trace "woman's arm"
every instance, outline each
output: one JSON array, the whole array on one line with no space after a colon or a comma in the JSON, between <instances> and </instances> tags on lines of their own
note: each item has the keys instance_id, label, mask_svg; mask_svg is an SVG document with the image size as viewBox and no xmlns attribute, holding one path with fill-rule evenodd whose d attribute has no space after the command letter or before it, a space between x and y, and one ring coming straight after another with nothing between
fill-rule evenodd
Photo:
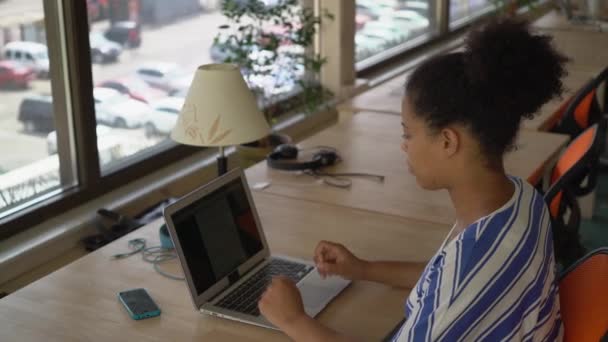
<instances>
[{"instance_id":1,"label":"woman's arm","mask_svg":"<svg viewBox=\"0 0 608 342\"><path fill-rule=\"evenodd\" d=\"M412 288L416 283L425 266L423 263L411 262L381 261L368 261L358 258L344 246L337 243L326 241L321 241L317 246L314 255L314 259L318 270L322 277L330 275L337 275L347 279L356 280L364 280L382 283L391 286L406 288Z\"/></svg>"},{"instance_id":2,"label":"woman's arm","mask_svg":"<svg viewBox=\"0 0 608 342\"><path fill-rule=\"evenodd\" d=\"M260 311L266 319L280 329L295 341L352 341L352 339L346 337L329 328L324 326L306 314L303 305L301 296L295 284L287 278L282 276L278 276L273 279L258 303Z\"/></svg>"}]
</instances>

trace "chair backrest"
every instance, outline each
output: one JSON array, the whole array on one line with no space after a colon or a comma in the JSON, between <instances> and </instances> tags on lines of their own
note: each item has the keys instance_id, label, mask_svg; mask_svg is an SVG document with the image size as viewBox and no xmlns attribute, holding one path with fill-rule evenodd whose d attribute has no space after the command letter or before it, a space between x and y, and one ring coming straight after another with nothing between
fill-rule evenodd
<instances>
[{"instance_id":1,"label":"chair backrest","mask_svg":"<svg viewBox=\"0 0 608 342\"><path fill-rule=\"evenodd\" d=\"M603 150L606 127L606 121L600 118L600 121L585 130L570 143L559 158L552 172L551 179L551 188L558 183L565 183L572 191L574 195L579 196L585 195L593 190L597 181L597 173L599 165L599 157ZM557 188L561 188L566 187L563 185Z\"/></svg>"},{"instance_id":2,"label":"chair backrest","mask_svg":"<svg viewBox=\"0 0 608 342\"><path fill-rule=\"evenodd\" d=\"M603 139L605 128L605 121L601 119L600 123L592 125L569 144L560 157L551 175L551 184L544 197L545 201L548 205L551 218L556 259L566 266L581 257L585 251L580 241L579 230L581 218L580 209L576 197L584 195L592 191L597 183L597 176L599 165L599 158L603 145Z\"/></svg>"},{"instance_id":3,"label":"chair backrest","mask_svg":"<svg viewBox=\"0 0 608 342\"><path fill-rule=\"evenodd\" d=\"M577 199L567 187L563 187L565 183L555 184L546 194L544 198L549 208L553 236L554 252L556 261L563 265L570 265L585 254L585 249L582 245L579 233L581 218L581 211Z\"/></svg>"},{"instance_id":4,"label":"chair backrest","mask_svg":"<svg viewBox=\"0 0 608 342\"><path fill-rule=\"evenodd\" d=\"M608 67L597 76L591 80L581 89L575 95L567 104L559 122L555 127L551 129L554 132L567 134L574 138L591 125L598 122L602 117L602 109L596 95L598 89L602 84L608 80Z\"/></svg>"},{"instance_id":5,"label":"chair backrest","mask_svg":"<svg viewBox=\"0 0 608 342\"><path fill-rule=\"evenodd\" d=\"M590 252L564 271L560 276L559 282L560 302L560 307L564 328L564 342L585 342L589 341L598 342L608 332L608 248L604 247Z\"/></svg>"}]
</instances>

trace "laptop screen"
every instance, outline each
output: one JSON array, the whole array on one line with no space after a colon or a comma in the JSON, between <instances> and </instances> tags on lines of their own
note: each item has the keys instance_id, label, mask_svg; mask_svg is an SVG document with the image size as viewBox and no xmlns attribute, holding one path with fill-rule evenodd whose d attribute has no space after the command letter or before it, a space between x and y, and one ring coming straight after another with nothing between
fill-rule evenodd
<instances>
[{"instance_id":1,"label":"laptop screen","mask_svg":"<svg viewBox=\"0 0 608 342\"><path fill-rule=\"evenodd\" d=\"M247 260L263 249L263 244L244 188L241 179L237 178L173 214L172 218L183 253L190 270L191 275L197 294L201 294L221 279L228 275Z\"/></svg>"}]
</instances>

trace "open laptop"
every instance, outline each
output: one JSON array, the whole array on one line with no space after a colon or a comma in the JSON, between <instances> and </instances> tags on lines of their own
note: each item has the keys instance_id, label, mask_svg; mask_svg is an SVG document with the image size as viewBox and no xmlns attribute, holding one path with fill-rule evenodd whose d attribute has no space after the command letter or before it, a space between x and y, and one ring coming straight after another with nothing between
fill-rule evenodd
<instances>
[{"instance_id":1,"label":"open laptop","mask_svg":"<svg viewBox=\"0 0 608 342\"><path fill-rule=\"evenodd\" d=\"M259 313L257 302L274 275L284 275L292 279L297 285L302 295L306 313L314 317L338 294L351 282L337 277L322 279L312 263L287 257L271 256L244 174L241 170L236 169L188 194L165 209L164 214L168 229L177 251L195 307L203 313L270 328L276 328Z\"/></svg>"}]
</instances>

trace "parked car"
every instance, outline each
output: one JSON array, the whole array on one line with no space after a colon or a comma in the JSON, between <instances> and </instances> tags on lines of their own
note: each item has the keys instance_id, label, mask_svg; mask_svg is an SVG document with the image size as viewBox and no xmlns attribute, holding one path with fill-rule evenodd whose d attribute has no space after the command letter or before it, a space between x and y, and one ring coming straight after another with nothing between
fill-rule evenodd
<instances>
[{"instance_id":1,"label":"parked car","mask_svg":"<svg viewBox=\"0 0 608 342\"><path fill-rule=\"evenodd\" d=\"M21 65L12 61L0 61L0 87L29 88L29 82L35 78L35 74L33 69Z\"/></svg>"},{"instance_id":2,"label":"parked car","mask_svg":"<svg viewBox=\"0 0 608 342\"><path fill-rule=\"evenodd\" d=\"M146 137L163 136L168 136L175 125L179 116L175 113L165 111L153 110L147 114L146 119L144 125L143 125Z\"/></svg>"},{"instance_id":3,"label":"parked car","mask_svg":"<svg viewBox=\"0 0 608 342\"><path fill-rule=\"evenodd\" d=\"M170 94L189 87L193 76L192 74L189 75L175 63L153 62L155 63L145 63L135 71L136 75L151 86L167 91Z\"/></svg>"},{"instance_id":4,"label":"parked car","mask_svg":"<svg viewBox=\"0 0 608 342\"><path fill-rule=\"evenodd\" d=\"M379 3L375 0L356 0L356 13L367 16L374 20L378 19L381 16L389 14L396 9L392 6L388 5L384 3Z\"/></svg>"},{"instance_id":5,"label":"parked car","mask_svg":"<svg viewBox=\"0 0 608 342\"><path fill-rule=\"evenodd\" d=\"M120 21L115 23L104 32L104 36L108 39L117 43L123 46L132 48L139 47L142 41L141 32L141 28L139 24L135 22L131 21Z\"/></svg>"},{"instance_id":6,"label":"parked car","mask_svg":"<svg viewBox=\"0 0 608 342\"><path fill-rule=\"evenodd\" d=\"M379 21L373 21L368 23L367 23L363 29L357 32L358 35L362 35L381 40L388 42L402 42L406 40L410 34L410 31L406 28L404 28L392 25L390 23Z\"/></svg>"},{"instance_id":7,"label":"parked car","mask_svg":"<svg viewBox=\"0 0 608 342\"><path fill-rule=\"evenodd\" d=\"M380 18L379 21L383 21L391 23L396 26L404 28L412 31L426 29L430 24L429 19L423 16L416 11L406 10L398 10L400 11L395 11L386 17Z\"/></svg>"},{"instance_id":8,"label":"parked car","mask_svg":"<svg viewBox=\"0 0 608 342\"><path fill-rule=\"evenodd\" d=\"M425 16L425 17L429 15L429 2L427 1L415 0L405 2L402 6L401 4L400 9L402 9L414 11L418 12L419 14Z\"/></svg>"},{"instance_id":9,"label":"parked car","mask_svg":"<svg viewBox=\"0 0 608 342\"><path fill-rule=\"evenodd\" d=\"M97 32L93 32L89 34L89 38L91 50L91 59L93 63L101 63L112 62L117 61L119 57L122 52L122 47L118 44L105 38L101 33Z\"/></svg>"},{"instance_id":10,"label":"parked car","mask_svg":"<svg viewBox=\"0 0 608 342\"><path fill-rule=\"evenodd\" d=\"M52 98L50 95L36 95L32 96L28 96L23 99L19 107L18 119L24 126L24 131L29 132L34 132L47 133L54 130L54 120Z\"/></svg>"},{"instance_id":11,"label":"parked car","mask_svg":"<svg viewBox=\"0 0 608 342\"><path fill-rule=\"evenodd\" d=\"M46 141L47 141L47 153L50 155L57 153L57 135L55 130L48 133ZM97 125L96 128L97 141L101 140L102 138L111 134L113 130L109 127L104 125Z\"/></svg>"},{"instance_id":12,"label":"parked car","mask_svg":"<svg viewBox=\"0 0 608 342\"><path fill-rule=\"evenodd\" d=\"M358 32L355 36L355 46L358 54L362 50L366 50L371 52L376 53L384 49L386 42L382 39L378 39L378 38L366 35L360 35Z\"/></svg>"},{"instance_id":13,"label":"parked car","mask_svg":"<svg viewBox=\"0 0 608 342\"><path fill-rule=\"evenodd\" d=\"M172 97L166 97L153 102L150 104L153 109L159 111L176 114L176 115L180 113L184 103L185 98L181 97L176 97L170 96Z\"/></svg>"},{"instance_id":14,"label":"parked car","mask_svg":"<svg viewBox=\"0 0 608 342\"><path fill-rule=\"evenodd\" d=\"M4 58L21 64L24 66L32 68L38 76L47 78L49 74L49 64L48 53L46 45L33 42L17 41L7 43L4 47Z\"/></svg>"},{"instance_id":15,"label":"parked car","mask_svg":"<svg viewBox=\"0 0 608 342\"><path fill-rule=\"evenodd\" d=\"M116 90L122 94L127 95L133 99L147 103L159 98L165 97L167 93L158 89L150 87L148 84L139 78L133 77L126 77L124 78L102 81L96 86L100 87L109 88Z\"/></svg>"},{"instance_id":16,"label":"parked car","mask_svg":"<svg viewBox=\"0 0 608 342\"><path fill-rule=\"evenodd\" d=\"M122 94L115 90L108 88L101 88L95 87L93 91L95 106L97 123L120 128L140 128L145 122L146 115L153 110L146 104L140 101L134 100Z\"/></svg>"}]
</instances>

